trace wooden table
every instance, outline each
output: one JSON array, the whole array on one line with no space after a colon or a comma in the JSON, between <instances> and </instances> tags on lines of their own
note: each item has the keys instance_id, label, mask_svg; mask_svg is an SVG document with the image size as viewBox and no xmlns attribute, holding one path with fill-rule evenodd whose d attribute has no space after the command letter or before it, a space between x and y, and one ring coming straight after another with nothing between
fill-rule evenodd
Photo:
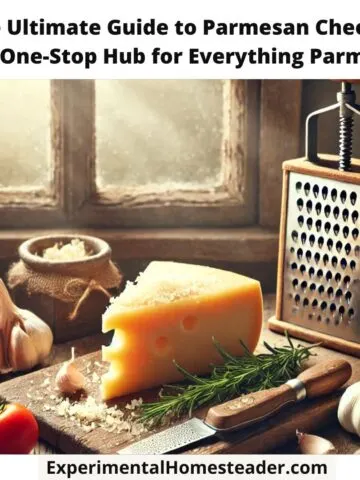
<instances>
[{"instance_id":1,"label":"wooden table","mask_svg":"<svg viewBox=\"0 0 360 480\"><path fill-rule=\"evenodd\" d=\"M54 346L52 356L50 360L50 364L58 364L68 359L71 346L75 346L77 357L100 349L101 345L108 341L109 337L106 338L103 334L99 334L93 336ZM340 426L335 422L318 432L321 435L333 442L339 453L345 454L348 453L353 453L360 448L360 439L347 433ZM273 315L275 307L275 295L266 295L264 299L265 315L265 321ZM290 443L272 452L275 454L293 454L298 452L296 442ZM40 441L34 450L33 454L54 453L61 453L55 451L52 447Z\"/></svg>"}]
</instances>

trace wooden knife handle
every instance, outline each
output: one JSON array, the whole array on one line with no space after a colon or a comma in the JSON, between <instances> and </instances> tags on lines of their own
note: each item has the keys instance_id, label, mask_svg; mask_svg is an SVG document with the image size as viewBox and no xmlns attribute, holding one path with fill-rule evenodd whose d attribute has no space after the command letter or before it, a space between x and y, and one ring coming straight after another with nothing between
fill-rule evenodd
<instances>
[{"instance_id":1,"label":"wooden knife handle","mask_svg":"<svg viewBox=\"0 0 360 480\"><path fill-rule=\"evenodd\" d=\"M276 413L286 405L298 400L297 392L292 386L285 384L279 387L249 394L229 401L220 405L210 408L204 421L208 425L219 431L233 430L245 427L258 422ZM349 363L343 360L332 360L318 364L306 370L297 377L302 383L306 390L306 396L312 398L332 392L344 384L351 377L351 367Z\"/></svg>"},{"instance_id":2,"label":"wooden knife handle","mask_svg":"<svg viewBox=\"0 0 360 480\"><path fill-rule=\"evenodd\" d=\"M320 363L302 372L297 378L305 385L307 398L312 398L330 393L336 390L346 383L349 379L351 377L352 371L351 365L347 361L339 359L335 359Z\"/></svg>"}]
</instances>

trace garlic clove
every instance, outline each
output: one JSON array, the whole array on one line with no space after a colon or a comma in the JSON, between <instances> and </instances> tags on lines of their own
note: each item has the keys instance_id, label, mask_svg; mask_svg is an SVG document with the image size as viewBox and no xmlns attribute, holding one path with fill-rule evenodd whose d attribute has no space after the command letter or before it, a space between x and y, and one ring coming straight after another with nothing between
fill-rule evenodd
<instances>
[{"instance_id":1,"label":"garlic clove","mask_svg":"<svg viewBox=\"0 0 360 480\"><path fill-rule=\"evenodd\" d=\"M338 410L338 419L340 424L344 429L350 433L357 434L360 436L360 382L357 382L346 389L341 398L339 403Z\"/></svg>"},{"instance_id":2,"label":"garlic clove","mask_svg":"<svg viewBox=\"0 0 360 480\"><path fill-rule=\"evenodd\" d=\"M24 323L27 333L30 337L33 343L38 356L38 363L43 362L50 354L53 342L53 335L51 330L49 326L37 316L33 312L26 310L17 308L17 310L19 315L22 319Z\"/></svg>"},{"instance_id":3,"label":"garlic clove","mask_svg":"<svg viewBox=\"0 0 360 480\"><path fill-rule=\"evenodd\" d=\"M38 358L36 350L31 339L26 332L22 329L20 325L14 325L11 334L10 338L9 351L9 361L14 371L21 370L25 370L34 367L37 363Z\"/></svg>"},{"instance_id":4,"label":"garlic clove","mask_svg":"<svg viewBox=\"0 0 360 480\"><path fill-rule=\"evenodd\" d=\"M333 444L329 441L319 436L304 433L297 431L296 433L298 440L299 446L301 453L305 454L314 455L331 454L335 454L336 450Z\"/></svg>"},{"instance_id":5,"label":"garlic clove","mask_svg":"<svg viewBox=\"0 0 360 480\"><path fill-rule=\"evenodd\" d=\"M75 357L75 351L72 347L72 354L71 359L63 364L57 374L56 379L56 384L60 392L64 394L71 395L84 388L85 386L86 380L84 376L77 368L74 363Z\"/></svg>"}]
</instances>

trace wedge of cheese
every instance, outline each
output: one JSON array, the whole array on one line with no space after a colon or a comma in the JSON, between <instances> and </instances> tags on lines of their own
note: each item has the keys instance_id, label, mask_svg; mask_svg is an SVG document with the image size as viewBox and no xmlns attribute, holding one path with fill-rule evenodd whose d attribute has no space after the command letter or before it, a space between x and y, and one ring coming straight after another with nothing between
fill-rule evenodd
<instances>
[{"instance_id":1,"label":"wedge of cheese","mask_svg":"<svg viewBox=\"0 0 360 480\"><path fill-rule=\"evenodd\" d=\"M213 337L227 350L236 356L244 353L239 340L243 341L252 352L255 348L259 339L262 323L262 294L259 282L234 273L204 266L156 261L151 263L134 284L128 283L124 291L110 305L103 317L103 333L114 330L114 335L111 345L103 347L103 360L111 363L109 370L102 378L102 396L105 400L175 381L182 380L182 376L175 367L173 360L193 373L204 374L210 370L210 364L223 363L213 344Z\"/></svg>"}]
</instances>

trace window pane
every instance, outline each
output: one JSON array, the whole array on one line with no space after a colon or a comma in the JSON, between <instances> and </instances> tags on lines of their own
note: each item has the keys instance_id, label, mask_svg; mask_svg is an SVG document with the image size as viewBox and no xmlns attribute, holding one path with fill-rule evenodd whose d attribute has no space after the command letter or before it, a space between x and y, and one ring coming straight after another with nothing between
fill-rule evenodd
<instances>
[{"instance_id":1,"label":"window pane","mask_svg":"<svg viewBox=\"0 0 360 480\"><path fill-rule=\"evenodd\" d=\"M46 80L0 80L0 187L48 187L50 174L50 82Z\"/></svg>"},{"instance_id":2,"label":"window pane","mask_svg":"<svg viewBox=\"0 0 360 480\"><path fill-rule=\"evenodd\" d=\"M100 186L111 185L129 185L167 184L177 187L190 187L195 184L204 186L217 184L219 180L223 113L222 81L202 80L102 80L96 82L97 181Z\"/></svg>"}]
</instances>

